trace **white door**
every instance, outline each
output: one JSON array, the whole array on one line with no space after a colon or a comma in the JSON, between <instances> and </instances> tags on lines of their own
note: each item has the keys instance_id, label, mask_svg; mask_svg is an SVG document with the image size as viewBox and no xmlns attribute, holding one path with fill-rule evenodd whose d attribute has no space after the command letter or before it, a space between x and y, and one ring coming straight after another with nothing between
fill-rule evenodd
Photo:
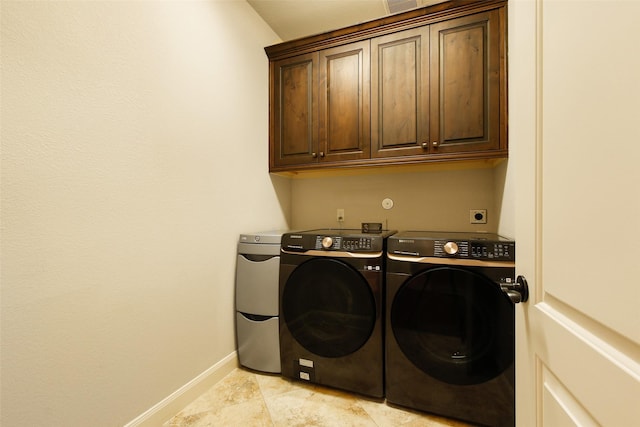
<instances>
[{"instance_id":1,"label":"white door","mask_svg":"<svg viewBox=\"0 0 640 427\"><path fill-rule=\"evenodd\" d=\"M516 197L517 274L527 277L531 294L527 303L516 306L517 349L516 406L518 426L640 426L640 1L517 0L509 2L510 168L514 167Z\"/></svg>"}]
</instances>

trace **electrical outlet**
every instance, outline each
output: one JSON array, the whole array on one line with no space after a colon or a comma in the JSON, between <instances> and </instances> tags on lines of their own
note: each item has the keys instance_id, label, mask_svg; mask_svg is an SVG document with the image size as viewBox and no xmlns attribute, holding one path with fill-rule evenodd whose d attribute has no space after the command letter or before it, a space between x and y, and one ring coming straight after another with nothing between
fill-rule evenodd
<instances>
[{"instance_id":1,"label":"electrical outlet","mask_svg":"<svg viewBox=\"0 0 640 427\"><path fill-rule=\"evenodd\" d=\"M468 212L470 212L470 223L473 224L486 224L487 222L487 210L485 209L472 209Z\"/></svg>"},{"instance_id":2,"label":"electrical outlet","mask_svg":"<svg viewBox=\"0 0 640 427\"><path fill-rule=\"evenodd\" d=\"M344 209L339 208L338 210L337 208L337 218L336 218L338 222L344 222L345 214Z\"/></svg>"}]
</instances>

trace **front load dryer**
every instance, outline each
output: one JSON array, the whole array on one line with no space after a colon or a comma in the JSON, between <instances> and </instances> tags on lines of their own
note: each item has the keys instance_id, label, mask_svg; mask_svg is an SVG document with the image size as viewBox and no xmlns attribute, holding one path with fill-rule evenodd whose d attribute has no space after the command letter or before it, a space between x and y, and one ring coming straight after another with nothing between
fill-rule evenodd
<instances>
[{"instance_id":1,"label":"front load dryer","mask_svg":"<svg viewBox=\"0 0 640 427\"><path fill-rule=\"evenodd\" d=\"M521 296L514 290L515 258L515 242L494 234L474 233L407 231L398 233L388 239L387 262L386 325L386 394L387 402L481 425L514 427L515 398L514 357L514 298Z\"/></svg>"}]
</instances>

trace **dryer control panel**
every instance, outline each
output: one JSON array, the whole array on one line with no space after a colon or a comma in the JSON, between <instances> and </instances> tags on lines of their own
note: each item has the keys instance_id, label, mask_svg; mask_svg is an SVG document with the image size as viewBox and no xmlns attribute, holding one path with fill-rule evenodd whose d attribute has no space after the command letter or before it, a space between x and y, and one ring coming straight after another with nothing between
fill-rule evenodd
<instances>
[{"instance_id":1,"label":"dryer control panel","mask_svg":"<svg viewBox=\"0 0 640 427\"><path fill-rule=\"evenodd\" d=\"M492 259L514 261L515 259L515 243L511 242L495 243L496 242L488 243L482 243L472 242L471 246L470 255L472 258L487 259Z\"/></svg>"},{"instance_id":2,"label":"dryer control panel","mask_svg":"<svg viewBox=\"0 0 640 427\"><path fill-rule=\"evenodd\" d=\"M436 240L434 243L434 252L433 256L440 257L470 258L484 260L496 260L513 261L515 253L515 243L511 242L463 241Z\"/></svg>"},{"instance_id":3,"label":"dryer control panel","mask_svg":"<svg viewBox=\"0 0 640 427\"><path fill-rule=\"evenodd\" d=\"M486 233L444 232L411 231L397 233L388 239L388 252L391 254L421 257L431 257L501 261L515 262L515 241L503 237L496 234Z\"/></svg>"}]
</instances>

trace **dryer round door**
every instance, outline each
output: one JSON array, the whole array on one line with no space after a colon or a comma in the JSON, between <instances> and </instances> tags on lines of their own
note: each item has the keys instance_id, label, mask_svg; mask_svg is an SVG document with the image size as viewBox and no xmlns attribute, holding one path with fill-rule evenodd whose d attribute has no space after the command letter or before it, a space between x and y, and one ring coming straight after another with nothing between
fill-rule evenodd
<instances>
[{"instance_id":1,"label":"dryer round door","mask_svg":"<svg viewBox=\"0 0 640 427\"><path fill-rule=\"evenodd\" d=\"M348 355L356 351L366 343L374 328L376 317L375 300L370 287L365 279L356 269L341 261L330 258L313 258L296 267L287 280L283 289L281 313L290 332L297 342L309 351L319 356L336 358Z\"/></svg>"},{"instance_id":2,"label":"dryer round door","mask_svg":"<svg viewBox=\"0 0 640 427\"><path fill-rule=\"evenodd\" d=\"M449 384L466 385L483 383L499 375L514 362L514 316L513 305L500 289L498 285L486 277L470 270L446 266L426 270L409 278L399 289L393 300L390 315L391 328L398 345L406 357L418 368L432 377Z\"/></svg>"}]
</instances>

